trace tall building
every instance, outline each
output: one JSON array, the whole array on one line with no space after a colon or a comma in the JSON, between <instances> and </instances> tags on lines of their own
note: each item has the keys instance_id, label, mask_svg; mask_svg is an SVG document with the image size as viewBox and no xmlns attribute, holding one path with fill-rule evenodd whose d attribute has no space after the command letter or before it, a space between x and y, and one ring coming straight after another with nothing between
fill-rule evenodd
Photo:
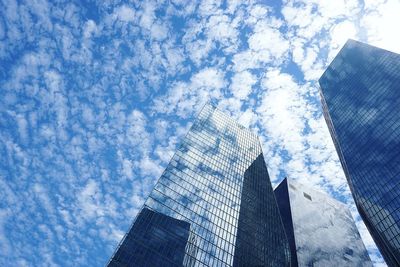
<instances>
[{"instance_id":1,"label":"tall building","mask_svg":"<svg viewBox=\"0 0 400 267\"><path fill-rule=\"evenodd\" d=\"M323 193L311 189L301 184L284 179L274 191L278 204L289 243L291 254L292 267L301 266L319 266L323 267L336 266L355 266L372 267L372 263L348 208L342 203L334 199Z\"/></svg>"},{"instance_id":2,"label":"tall building","mask_svg":"<svg viewBox=\"0 0 400 267\"><path fill-rule=\"evenodd\" d=\"M355 41L349 40L336 57L319 80L324 115L359 212L388 265L393 266L400 266L400 55L378 48Z\"/></svg>"},{"instance_id":3,"label":"tall building","mask_svg":"<svg viewBox=\"0 0 400 267\"><path fill-rule=\"evenodd\" d=\"M290 253L288 243L266 167L258 137L210 104L207 104L202 110L148 198L130 230L126 235L109 263L109 266L290 266Z\"/></svg>"}]
</instances>

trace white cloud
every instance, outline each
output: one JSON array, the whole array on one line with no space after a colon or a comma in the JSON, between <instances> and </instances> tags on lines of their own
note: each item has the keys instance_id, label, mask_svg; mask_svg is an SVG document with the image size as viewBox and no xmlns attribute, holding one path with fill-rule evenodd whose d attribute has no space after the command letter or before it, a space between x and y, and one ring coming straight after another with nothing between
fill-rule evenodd
<instances>
[{"instance_id":1,"label":"white cloud","mask_svg":"<svg viewBox=\"0 0 400 267\"><path fill-rule=\"evenodd\" d=\"M92 109L86 105L82 107L82 118L83 118L86 125L86 126L90 126L93 122L94 123L96 118L94 113Z\"/></svg>"},{"instance_id":2,"label":"white cloud","mask_svg":"<svg viewBox=\"0 0 400 267\"><path fill-rule=\"evenodd\" d=\"M213 40L221 42L225 46L234 46L230 49L234 49L237 45L238 32L236 28L237 24L233 21L226 15L219 15L217 16L215 15L210 17L207 23L207 27L206 31L209 38Z\"/></svg>"},{"instance_id":3,"label":"white cloud","mask_svg":"<svg viewBox=\"0 0 400 267\"><path fill-rule=\"evenodd\" d=\"M267 71L266 75L262 82L262 85L265 90L261 104L256 111L260 114L259 118L264 127L267 131L267 136L273 140L280 148L288 150L291 154L295 154L304 150L304 143L301 133L305 126L304 116L307 116L307 106L305 100L301 95L301 89L298 84L295 83L292 77L288 74L282 73L277 69L272 69Z\"/></svg>"},{"instance_id":4,"label":"white cloud","mask_svg":"<svg viewBox=\"0 0 400 267\"><path fill-rule=\"evenodd\" d=\"M145 115L141 111L137 110L133 110L127 119L126 123L127 123L126 135L126 139L130 145L135 146L140 145L139 149L145 152L143 153L148 153L150 146L151 138L149 133L146 129L147 125L147 119Z\"/></svg>"},{"instance_id":5,"label":"white cloud","mask_svg":"<svg viewBox=\"0 0 400 267\"><path fill-rule=\"evenodd\" d=\"M253 112L254 111L250 108L241 114L241 115L238 120L238 122L247 128L251 128L252 126L256 124L257 120L257 115Z\"/></svg>"},{"instance_id":6,"label":"white cloud","mask_svg":"<svg viewBox=\"0 0 400 267\"><path fill-rule=\"evenodd\" d=\"M93 35L98 33L98 29L96 24L93 20L89 20L85 23L84 27L83 34L85 38L89 38Z\"/></svg>"},{"instance_id":7,"label":"white cloud","mask_svg":"<svg viewBox=\"0 0 400 267\"><path fill-rule=\"evenodd\" d=\"M21 139L20 139L23 144L26 144L28 140L28 124L26 119L24 115L20 114L18 114L16 118L18 127L19 135Z\"/></svg>"},{"instance_id":8,"label":"white cloud","mask_svg":"<svg viewBox=\"0 0 400 267\"><path fill-rule=\"evenodd\" d=\"M165 39L168 35L168 27L160 22L156 23L154 23L151 27L151 36L158 41L161 41Z\"/></svg>"},{"instance_id":9,"label":"white cloud","mask_svg":"<svg viewBox=\"0 0 400 267\"><path fill-rule=\"evenodd\" d=\"M289 43L283 36L281 32L277 29L271 28L265 23L258 22L255 27L254 32L249 38L249 48L254 51L263 53L268 54L267 60L270 58L279 58L283 56L287 51L289 47ZM259 54L260 57L263 58L263 55Z\"/></svg>"},{"instance_id":10,"label":"white cloud","mask_svg":"<svg viewBox=\"0 0 400 267\"><path fill-rule=\"evenodd\" d=\"M255 76L253 75L248 71L244 71L242 72L236 73L232 79L231 88L231 90L234 96L235 97L239 99L246 100L249 94L251 93L252 87L257 81Z\"/></svg>"},{"instance_id":11,"label":"white cloud","mask_svg":"<svg viewBox=\"0 0 400 267\"><path fill-rule=\"evenodd\" d=\"M343 1L301 1L301 3L296 3L293 1L289 1L282 10L286 21L290 27L289 28L290 41L293 49L292 53L294 62L299 65L303 72L306 80L310 81L314 81L318 79L326 66L348 38L356 38L358 33L357 26L360 9L357 1ZM326 30L330 34L323 34ZM327 47L328 53L323 49Z\"/></svg>"},{"instance_id":12,"label":"white cloud","mask_svg":"<svg viewBox=\"0 0 400 267\"><path fill-rule=\"evenodd\" d=\"M295 45L294 51L293 57L294 61L300 65L306 80L314 80L319 78L323 72L322 68L317 61L321 59L318 58L319 54L319 48L316 44L312 45L309 44L307 48L306 45L300 41L300 42Z\"/></svg>"},{"instance_id":13,"label":"white cloud","mask_svg":"<svg viewBox=\"0 0 400 267\"><path fill-rule=\"evenodd\" d=\"M255 5L251 7L249 12L250 16L249 20L247 22L251 24L256 24L258 20L269 19L269 16L268 16L270 9L268 6L262 5Z\"/></svg>"},{"instance_id":14,"label":"white cloud","mask_svg":"<svg viewBox=\"0 0 400 267\"><path fill-rule=\"evenodd\" d=\"M346 42L349 39L358 39L357 36L357 30L353 22L347 21L343 21L333 26L330 31L331 39L331 43L330 52L328 56L328 61L334 60L333 59L335 55L336 55Z\"/></svg>"},{"instance_id":15,"label":"white cloud","mask_svg":"<svg viewBox=\"0 0 400 267\"><path fill-rule=\"evenodd\" d=\"M236 53L233 58L234 66L234 70L239 72L251 68L259 68L266 64L272 64L276 65L283 62L287 58L287 54L289 51L289 42L277 28L272 28L267 21L258 21L254 27L254 31L248 39L249 49L239 53Z\"/></svg>"},{"instance_id":16,"label":"white cloud","mask_svg":"<svg viewBox=\"0 0 400 267\"><path fill-rule=\"evenodd\" d=\"M186 36L182 38L184 38L184 42L186 43L186 50L190 52L189 56L194 63L198 66L202 65L203 63L204 58L207 56L210 51L214 46L211 40L204 40L200 39L195 41L186 41Z\"/></svg>"},{"instance_id":17,"label":"white cloud","mask_svg":"<svg viewBox=\"0 0 400 267\"><path fill-rule=\"evenodd\" d=\"M344 21L334 25L331 29L331 37L334 48L341 47L342 47L349 38L354 39L356 36L357 31L356 28L352 22L348 21Z\"/></svg>"},{"instance_id":18,"label":"white cloud","mask_svg":"<svg viewBox=\"0 0 400 267\"><path fill-rule=\"evenodd\" d=\"M328 19L329 18L339 18L342 16L352 17L353 16L360 10L359 1L357 0L348 0L326 1L321 1L313 0L313 4L317 5L317 12L321 14L321 16Z\"/></svg>"},{"instance_id":19,"label":"white cloud","mask_svg":"<svg viewBox=\"0 0 400 267\"><path fill-rule=\"evenodd\" d=\"M175 45L171 42L166 42L162 47L165 57L168 63L167 65L166 63L166 70L169 74L174 75L183 71L185 71L184 68L183 63L185 59L184 53L182 48L174 46Z\"/></svg>"},{"instance_id":20,"label":"white cloud","mask_svg":"<svg viewBox=\"0 0 400 267\"><path fill-rule=\"evenodd\" d=\"M54 94L61 89L61 78L60 74L56 71L52 70L45 72L45 77L47 86L50 90L52 95L53 94Z\"/></svg>"},{"instance_id":21,"label":"white cloud","mask_svg":"<svg viewBox=\"0 0 400 267\"><path fill-rule=\"evenodd\" d=\"M150 30L152 25L153 25L155 19L155 15L154 13L155 9L155 5L154 3L150 1L145 1L147 2L144 2L143 12L142 12L140 20L140 25L145 29Z\"/></svg>"},{"instance_id":22,"label":"white cloud","mask_svg":"<svg viewBox=\"0 0 400 267\"><path fill-rule=\"evenodd\" d=\"M122 163L122 172L128 179L132 179L133 177L133 165L131 161L127 159L124 159Z\"/></svg>"},{"instance_id":23,"label":"white cloud","mask_svg":"<svg viewBox=\"0 0 400 267\"><path fill-rule=\"evenodd\" d=\"M8 2L0 13L0 62L6 62L6 68L0 72L1 83L5 92L0 104L7 112L0 114L0 121L13 126L12 131L6 127L2 128L0 148L5 154L0 175L10 174L12 179L0 179L5 205L12 206L15 212L0 212L0 248L11 252L16 265L54 265L54 259L65 259L75 265L100 265L129 225L156 180L188 129L196 111L209 99L217 99L220 107L260 134L272 181L276 181L285 173L314 185L318 185L348 197L348 189L334 148L319 109L315 81L347 36L354 36L392 50L398 49L398 37L390 32L396 32L398 3L394 1L366 1L364 8L356 1L314 1L285 1L284 20L274 16L281 10L261 4L213 1L172 1L162 6L148 0L140 4L115 6L110 3L98 7L92 2L85 10L72 3L62 6L45 2ZM305 83L299 83L290 73L292 59L305 76ZM28 239L21 238L19 227L10 227L11 222L34 234ZM39 247L31 245L48 236L50 241ZM1 256L0 265L10 260ZM19 240L18 247L8 240ZM103 257L86 257L92 253ZM368 247L375 252L372 242Z\"/></svg>"},{"instance_id":24,"label":"white cloud","mask_svg":"<svg viewBox=\"0 0 400 267\"><path fill-rule=\"evenodd\" d=\"M135 13L135 11L130 7L126 5L122 5L122 6L117 7L114 12L114 16L118 19L125 22L132 22L136 20Z\"/></svg>"},{"instance_id":25,"label":"white cloud","mask_svg":"<svg viewBox=\"0 0 400 267\"><path fill-rule=\"evenodd\" d=\"M145 157L141 159L139 163L139 167L143 176L150 176L154 178L154 179L158 178L161 174L163 170L160 166L159 162L157 162L148 158L149 157Z\"/></svg>"},{"instance_id":26,"label":"white cloud","mask_svg":"<svg viewBox=\"0 0 400 267\"><path fill-rule=\"evenodd\" d=\"M2 257L5 257L11 253L12 246L11 245L10 240L8 240L5 227L6 223L10 217L10 215L8 214L10 211L6 209L0 209L0 255L2 255Z\"/></svg>"},{"instance_id":27,"label":"white cloud","mask_svg":"<svg viewBox=\"0 0 400 267\"><path fill-rule=\"evenodd\" d=\"M104 212L103 211L100 207L99 204L99 199L101 196L101 192L98 185L96 181L92 179L90 179L86 184L86 185L79 194L78 197L79 204L82 211L80 215L86 219L91 219L94 217L98 216L102 216Z\"/></svg>"},{"instance_id":28,"label":"white cloud","mask_svg":"<svg viewBox=\"0 0 400 267\"><path fill-rule=\"evenodd\" d=\"M209 99L219 99L221 96L221 90L226 84L223 73L215 68L205 68L193 75L188 83L180 82L174 83L166 96L161 96L154 100L154 105L152 109L160 113L170 113L174 112L179 116L186 118L194 113L202 105Z\"/></svg>"},{"instance_id":29,"label":"white cloud","mask_svg":"<svg viewBox=\"0 0 400 267\"><path fill-rule=\"evenodd\" d=\"M312 20L312 12L313 6L311 5L306 5L302 8L296 8L292 6L288 5L287 5L283 7L282 12L286 20L288 25L293 26L297 26L302 28L307 26L311 24Z\"/></svg>"},{"instance_id":30,"label":"white cloud","mask_svg":"<svg viewBox=\"0 0 400 267\"><path fill-rule=\"evenodd\" d=\"M362 29L366 31L367 39L368 43L375 45L382 48L390 50L394 52L400 53L400 37L398 33L398 25L400 25L400 2L395 0L389 0L385 2L379 1L367 1L364 9L365 15L361 19L361 25Z\"/></svg>"},{"instance_id":31,"label":"white cloud","mask_svg":"<svg viewBox=\"0 0 400 267\"><path fill-rule=\"evenodd\" d=\"M217 1L211 0L204 0L206 1L202 1L199 6L199 10L200 14L204 16L208 16L211 14L215 14L221 4L221 0L215 0Z\"/></svg>"},{"instance_id":32,"label":"white cloud","mask_svg":"<svg viewBox=\"0 0 400 267\"><path fill-rule=\"evenodd\" d=\"M212 92L213 91L220 89L225 85L224 77L222 72L215 68L205 68L197 73L190 79L191 81L191 86L192 86L197 89L201 88L205 88Z\"/></svg>"}]
</instances>

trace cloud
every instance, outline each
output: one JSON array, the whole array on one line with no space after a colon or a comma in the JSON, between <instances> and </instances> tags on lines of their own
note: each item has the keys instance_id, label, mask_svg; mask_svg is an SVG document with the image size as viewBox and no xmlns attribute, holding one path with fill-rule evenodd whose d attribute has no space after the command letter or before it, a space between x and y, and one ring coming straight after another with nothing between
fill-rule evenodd
<instances>
[{"instance_id":1,"label":"cloud","mask_svg":"<svg viewBox=\"0 0 400 267\"><path fill-rule=\"evenodd\" d=\"M330 52L328 56L328 60L333 60L334 57L339 51L341 49L348 39L357 39L357 30L355 26L352 22L348 21L345 21L338 23L334 26L331 28L330 33L332 40L331 45Z\"/></svg>"},{"instance_id":2,"label":"cloud","mask_svg":"<svg viewBox=\"0 0 400 267\"><path fill-rule=\"evenodd\" d=\"M80 193L78 197L79 201L81 205L82 213L82 215L89 218L94 217L99 210L98 210L95 202L97 201L98 197L98 187L97 183L93 180L89 180L85 187L83 189Z\"/></svg>"},{"instance_id":3,"label":"cloud","mask_svg":"<svg viewBox=\"0 0 400 267\"><path fill-rule=\"evenodd\" d=\"M288 49L289 43L288 41L284 39L282 33L277 29L271 28L265 23L258 22L255 27L254 32L249 38L248 42L249 44L249 48L254 51L262 54L266 54L266 61L271 57L279 58L283 56ZM258 55L263 59L263 55Z\"/></svg>"},{"instance_id":4,"label":"cloud","mask_svg":"<svg viewBox=\"0 0 400 267\"><path fill-rule=\"evenodd\" d=\"M399 53L400 51L399 45L400 41L398 34L394 34L397 30L396 25L399 25L400 19L398 15L398 11L400 10L400 3L394 0L390 0L386 2L378 1L366 1L364 9L365 15L361 19L361 26L365 33L366 33L368 42L373 45L387 49L391 51Z\"/></svg>"},{"instance_id":5,"label":"cloud","mask_svg":"<svg viewBox=\"0 0 400 267\"><path fill-rule=\"evenodd\" d=\"M241 99L245 100L251 92L252 91L252 87L256 82L257 81L255 76L253 75L248 71L244 71L242 72L236 73L232 79L231 90L235 98Z\"/></svg>"},{"instance_id":6,"label":"cloud","mask_svg":"<svg viewBox=\"0 0 400 267\"><path fill-rule=\"evenodd\" d=\"M94 3L59 5L47 1L27 2L7 1L0 10L0 81L2 93L0 100L0 151L3 156L0 161L0 201L0 266L12 261L21 266L50 265L72 266L104 265L186 133L202 105L209 100L215 100L220 108L259 134L272 179L276 183L286 175L323 189L344 199L350 199L349 191L321 111L316 80L348 36L354 37L399 52L394 27L399 24L395 11L399 9L396 1L314 1L295 0L271 6L251 2L195 1L172 1L160 4L151 1L135 4ZM382 260L364 228L361 232L376 264Z\"/></svg>"},{"instance_id":7,"label":"cloud","mask_svg":"<svg viewBox=\"0 0 400 267\"><path fill-rule=\"evenodd\" d=\"M234 65L234 70L239 72L251 68L259 68L266 64L272 64L277 65L283 62L287 58L287 54L289 50L289 42L279 30L279 28L271 27L268 21L259 20L254 26L254 30L248 39L248 45L249 49L241 52L234 55L233 59Z\"/></svg>"},{"instance_id":8,"label":"cloud","mask_svg":"<svg viewBox=\"0 0 400 267\"><path fill-rule=\"evenodd\" d=\"M117 7L114 12L115 17L122 21L127 22L131 22L135 21L135 11L130 7L126 5L122 5L122 6Z\"/></svg>"},{"instance_id":9,"label":"cloud","mask_svg":"<svg viewBox=\"0 0 400 267\"><path fill-rule=\"evenodd\" d=\"M3 258L4 257L8 256L11 252L11 248L12 248L10 240L7 238L5 226L9 217L8 212L9 211L5 209L1 209L0 212L0 256L1 254Z\"/></svg>"},{"instance_id":10,"label":"cloud","mask_svg":"<svg viewBox=\"0 0 400 267\"><path fill-rule=\"evenodd\" d=\"M226 84L223 73L215 68L205 68L196 73L190 78L190 82L180 82L174 83L171 89L167 95L154 100L153 110L160 113L171 113L173 112L177 115L186 118L191 115L197 110L209 99L219 99L221 96L221 90Z\"/></svg>"},{"instance_id":11,"label":"cloud","mask_svg":"<svg viewBox=\"0 0 400 267\"><path fill-rule=\"evenodd\" d=\"M156 23L154 23L151 28L151 36L157 40L157 41L161 41L165 39L167 37L168 31L168 27L160 22Z\"/></svg>"},{"instance_id":12,"label":"cloud","mask_svg":"<svg viewBox=\"0 0 400 267\"><path fill-rule=\"evenodd\" d=\"M239 32L236 28L238 25L237 21L233 21L229 16L225 15L214 15L209 18L206 27L207 27L206 32L209 40L220 42L224 47L227 47L226 51L232 52L235 51L238 45L236 41L237 41Z\"/></svg>"},{"instance_id":13,"label":"cloud","mask_svg":"<svg viewBox=\"0 0 400 267\"><path fill-rule=\"evenodd\" d=\"M305 125L304 116L307 116L307 106L304 100L300 94L301 89L289 74L283 73L278 69L270 69L267 72L262 82L262 85L266 90L263 96L261 104L257 111L260 115L259 118L264 127L268 132L267 137L280 144L280 147L289 151L292 153L297 153L304 150L304 146L301 133Z\"/></svg>"},{"instance_id":14,"label":"cloud","mask_svg":"<svg viewBox=\"0 0 400 267\"><path fill-rule=\"evenodd\" d=\"M141 13L140 25L145 29L147 29L149 30L153 24L155 19L154 10L155 12L155 5L153 2L149 1L144 3L143 9Z\"/></svg>"},{"instance_id":15,"label":"cloud","mask_svg":"<svg viewBox=\"0 0 400 267\"><path fill-rule=\"evenodd\" d=\"M133 177L133 165L131 161L127 159L124 159L122 165L123 167L122 172L128 179L132 179Z\"/></svg>"},{"instance_id":16,"label":"cloud","mask_svg":"<svg viewBox=\"0 0 400 267\"><path fill-rule=\"evenodd\" d=\"M203 0L199 6L199 13L204 16L210 16L208 15L213 14L217 11L221 4L221 1L219 0L215 1L211 0L205 0L204 2Z\"/></svg>"},{"instance_id":17,"label":"cloud","mask_svg":"<svg viewBox=\"0 0 400 267\"><path fill-rule=\"evenodd\" d=\"M139 163L139 164L142 176L146 176L159 177L161 174L163 170L160 166L159 163L152 160L147 157L143 158Z\"/></svg>"}]
</instances>

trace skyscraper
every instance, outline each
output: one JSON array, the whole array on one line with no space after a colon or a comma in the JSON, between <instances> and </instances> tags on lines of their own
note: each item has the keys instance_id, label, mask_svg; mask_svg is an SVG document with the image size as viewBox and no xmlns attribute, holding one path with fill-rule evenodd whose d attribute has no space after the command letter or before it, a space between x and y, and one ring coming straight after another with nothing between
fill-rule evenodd
<instances>
[{"instance_id":1,"label":"skyscraper","mask_svg":"<svg viewBox=\"0 0 400 267\"><path fill-rule=\"evenodd\" d=\"M108 265L111 266L260 266L290 266L290 251L262 153L258 137L210 104L207 104L202 110L148 198L130 230L126 235ZM162 258L163 265L157 263L151 264L152 258Z\"/></svg>"},{"instance_id":2,"label":"skyscraper","mask_svg":"<svg viewBox=\"0 0 400 267\"><path fill-rule=\"evenodd\" d=\"M400 55L355 41L349 40L336 57L319 80L324 115L359 212L388 265L393 266L400 266Z\"/></svg>"},{"instance_id":3,"label":"skyscraper","mask_svg":"<svg viewBox=\"0 0 400 267\"><path fill-rule=\"evenodd\" d=\"M334 199L323 193L311 189L301 184L284 179L275 190L274 190L291 250L292 266L321 266L325 267L330 266L361 266L366 267L372 265L365 247L348 208L342 203Z\"/></svg>"}]
</instances>

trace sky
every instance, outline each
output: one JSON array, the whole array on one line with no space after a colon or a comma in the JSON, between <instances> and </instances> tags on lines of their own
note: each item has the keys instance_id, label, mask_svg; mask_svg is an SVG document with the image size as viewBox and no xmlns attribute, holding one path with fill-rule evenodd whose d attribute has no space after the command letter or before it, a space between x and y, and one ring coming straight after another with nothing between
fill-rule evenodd
<instances>
[{"instance_id":1,"label":"sky","mask_svg":"<svg viewBox=\"0 0 400 267\"><path fill-rule=\"evenodd\" d=\"M101 266L105 265L165 167L202 106L209 100L217 102L219 108L259 135L272 182L275 187L285 176L325 192L348 205L375 266L386 266L357 212L321 111L317 80L349 37L399 53L400 0L358 0L208 1L84 1L48 2L44 0L18 1L0 0L0 266L51 266Z\"/></svg>"}]
</instances>

